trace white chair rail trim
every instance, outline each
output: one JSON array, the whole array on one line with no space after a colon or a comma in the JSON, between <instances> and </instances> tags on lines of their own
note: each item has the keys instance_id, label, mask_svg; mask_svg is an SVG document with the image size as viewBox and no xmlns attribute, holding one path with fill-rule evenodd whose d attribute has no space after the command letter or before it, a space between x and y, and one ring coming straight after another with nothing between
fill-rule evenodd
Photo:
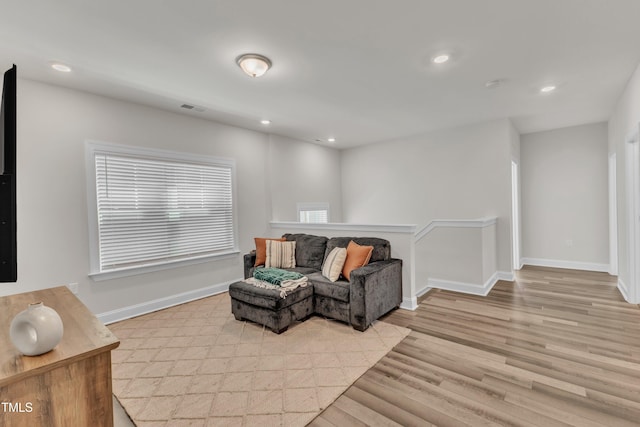
<instances>
[{"instance_id":1,"label":"white chair rail trim","mask_svg":"<svg viewBox=\"0 0 640 427\"><path fill-rule=\"evenodd\" d=\"M433 220L423 228L415 234L415 242L419 241L436 228L446 227L453 228L483 228L497 224L497 217L486 217L488 218L470 219L463 220L461 219L439 219Z\"/></svg>"},{"instance_id":2,"label":"white chair rail trim","mask_svg":"<svg viewBox=\"0 0 640 427\"><path fill-rule=\"evenodd\" d=\"M410 224L363 224L341 223L307 223L283 221L271 221L270 224L273 229L297 229L330 230L360 231L375 232L387 232L409 234L415 233L416 225Z\"/></svg>"}]
</instances>

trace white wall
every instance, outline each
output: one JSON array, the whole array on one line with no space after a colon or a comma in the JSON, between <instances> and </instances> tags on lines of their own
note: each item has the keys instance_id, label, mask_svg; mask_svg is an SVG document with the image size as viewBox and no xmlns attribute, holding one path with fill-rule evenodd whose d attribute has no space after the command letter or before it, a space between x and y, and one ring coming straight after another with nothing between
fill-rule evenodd
<instances>
[{"instance_id":1,"label":"white wall","mask_svg":"<svg viewBox=\"0 0 640 427\"><path fill-rule=\"evenodd\" d=\"M619 283L628 298L631 296L632 303L640 303L640 283L633 283L630 273L630 262L638 262L638 260L629 260L629 232L627 212L628 199L626 193L626 147L628 139L634 134L638 132L640 121L640 65L631 77L625 89L617 103L608 124L608 131L609 153L616 153L617 191L618 261L618 271Z\"/></svg>"},{"instance_id":2,"label":"white wall","mask_svg":"<svg viewBox=\"0 0 640 427\"><path fill-rule=\"evenodd\" d=\"M473 220L455 220L435 221L415 236L415 262L416 295L421 295L431 288L437 288L479 295L486 295L499 280L513 280L511 272L499 272L497 268L497 248L496 244L497 226L496 218L480 218Z\"/></svg>"},{"instance_id":3,"label":"white wall","mask_svg":"<svg viewBox=\"0 0 640 427\"><path fill-rule=\"evenodd\" d=\"M418 224L418 230L434 219L473 219L497 216L497 269L504 272L511 272L511 169L512 145L517 143L511 123L506 119L484 123L441 131L374 145L345 150L342 156L343 214L345 222L364 223L409 223ZM450 267L467 268L463 263L456 262Z\"/></svg>"},{"instance_id":4,"label":"white wall","mask_svg":"<svg viewBox=\"0 0 640 427\"><path fill-rule=\"evenodd\" d=\"M522 135L521 140L522 240L522 257L525 264L540 265L601 271L607 271L609 254L608 248L607 123L597 123Z\"/></svg>"},{"instance_id":5,"label":"white wall","mask_svg":"<svg viewBox=\"0 0 640 427\"><path fill-rule=\"evenodd\" d=\"M273 220L278 221L298 221L297 214L297 202L325 202L330 204L330 215L329 222L342 222L341 176L340 163L340 151L314 144L306 143L275 135L270 135L269 161L272 199L271 211Z\"/></svg>"},{"instance_id":6,"label":"white wall","mask_svg":"<svg viewBox=\"0 0 640 427\"><path fill-rule=\"evenodd\" d=\"M267 134L234 127L85 93L20 79L18 87L18 282L14 284L0 284L0 294L11 294L75 282L79 283L79 297L95 313L103 313L163 298L169 300L177 294L223 289L225 284L242 277L243 271L241 255L254 248L253 237L268 234L271 217L271 196L280 204L292 204L294 199L288 197L287 188L271 188L268 173L282 164L268 165L270 147L278 150L281 143L270 141ZM88 277L89 259L84 143L86 139L232 158L236 161L238 222L240 255L196 265L95 283ZM324 181L305 180L305 187L315 194L325 194L315 186L324 187ZM319 169L325 161L333 168L332 155L317 158ZM287 141L287 147L305 151L292 141ZM299 142L302 147L311 144ZM335 192L333 186L327 193Z\"/></svg>"},{"instance_id":7,"label":"white wall","mask_svg":"<svg viewBox=\"0 0 640 427\"><path fill-rule=\"evenodd\" d=\"M476 283L483 284L482 229L478 228L436 228L425 238L424 243L420 242L416 246L416 259L421 260L417 266L416 276L422 279L427 278L431 280L438 279L472 284ZM418 285L418 293L428 282L421 281ZM451 259L455 259L458 263L451 263Z\"/></svg>"}]
</instances>

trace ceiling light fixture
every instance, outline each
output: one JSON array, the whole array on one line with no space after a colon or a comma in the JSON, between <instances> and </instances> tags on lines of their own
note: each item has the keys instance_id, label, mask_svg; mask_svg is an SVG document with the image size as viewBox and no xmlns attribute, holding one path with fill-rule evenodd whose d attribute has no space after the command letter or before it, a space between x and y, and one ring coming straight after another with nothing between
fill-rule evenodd
<instances>
[{"instance_id":1,"label":"ceiling light fixture","mask_svg":"<svg viewBox=\"0 0 640 427\"><path fill-rule=\"evenodd\" d=\"M442 64L448 61L449 61L450 57L448 54L443 54L436 56L432 59L433 63L438 64Z\"/></svg>"},{"instance_id":2,"label":"ceiling light fixture","mask_svg":"<svg viewBox=\"0 0 640 427\"><path fill-rule=\"evenodd\" d=\"M272 65L271 61L266 57L262 55L256 54L243 54L236 58L236 62L241 69L248 75L252 77L259 77L265 74L266 72Z\"/></svg>"},{"instance_id":3,"label":"ceiling light fixture","mask_svg":"<svg viewBox=\"0 0 640 427\"><path fill-rule=\"evenodd\" d=\"M552 92L556 90L556 86L554 85L547 85L549 86L545 86L540 89L540 92L544 93L548 93Z\"/></svg>"},{"instance_id":4,"label":"ceiling light fixture","mask_svg":"<svg viewBox=\"0 0 640 427\"><path fill-rule=\"evenodd\" d=\"M264 125L268 125L271 124L271 121L267 119L264 119L259 122Z\"/></svg>"},{"instance_id":5,"label":"ceiling light fixture","mask_svg":"<svg viewBox=\"0 0 640 427\"><path fill-rule=\"evenodd\" d=\"M61 63L55 63L51 64L51 66L54 70L67 73L72 71L71 67Z\"/></svg>"},{"instance_id":6,"label":"ceiling light fixture","mask_svg":"<svg viewBox=\"0 0 640 427\"><path fill-rule=\"evenodd\" d=\"M326 140L330 143L332 143L336 142L336 139L332 137L330 138L329 138Z\"/></svg>"}]
</instances>

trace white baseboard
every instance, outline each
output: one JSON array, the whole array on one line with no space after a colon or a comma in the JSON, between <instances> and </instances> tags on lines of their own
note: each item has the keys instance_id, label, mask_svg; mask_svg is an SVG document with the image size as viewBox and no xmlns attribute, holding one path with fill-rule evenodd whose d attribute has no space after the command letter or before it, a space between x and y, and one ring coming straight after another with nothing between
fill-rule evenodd
<instances>
[{"instance_id":1,"label":"white baseboard","mask_svg":"<svg viewBox=\"0 0 640 427\"><path fill-rule=\"evenodd\" d=\"M630 302L629 293L628 289L625 283L620 279L618 279L617 287L620 292L625 300L625 301Z\"/></svg>"},{"instance_id":2,"label":"white baseboard","mask_svg":"<svg viewBox=\"0 0 640 427\"><path fill-rule=\"evenodd\" d=\"M535 266L569 269L600 272L609 272L609 265L607 264L594 263L570 261L545 259L531 258L522 258L522 263L526 265Z\"/></svg>"},{"instance_id":3,"label":"white baseboard","mask_svg":"<svg viewBox=\"0 0 640 427\"><path fill-rule=\"evenodd\" d=\"M403 300L400 306L400 308L412 311L414 311L417 309L418 305L417 301L417 297L408 298L403 296Z\"/></svg>"},{"instance_id":4,"label":"white baseboard","mask_svg":"<svg viewBox=\"0 0 640 427\"><path fill-rule=\"evenodd\" d=\"M428 279L428 287L470 294L484 296L486 296L499 279L499 273L495 272L484 284L467 283L434 278Z\"/></svg>"},{"instance_id":5,"label":"white baseboard","mask_svg":"<svg viewBox=\"0 0 640 427\"><path fill-rule=\"evenodd\" d=\"M416 297L420 297L429 291L435 288L456 291L460 292L486 296L496 283L500 280L513 282L515 280L515 276L514 272L498 271L491 277L484 285L452 281L443 279L428 279L428 285L416 291Z\"/></svg>"},{"instance_id":6,"label":"white baseboard","mask_svg":"<svg viewBox=\"0 0 640 427\"><path fill-rule=\"evenodd\" d=\"M507 281L511 282L515 281L515 274L513 271L509 272L505 271L499 271L496 273L498 281L499 280Z\"/></svg>"},{"instance_id":7,"label":"white baseboard","mask_svg":"<svg viewBox=\"0 0 640 427\"><path fill-rule=\"evenodd\" d=\"M129 306L103 313L97 314L96 317L105 324L108 324L138 316L170 307L228 291L229 285L234 282L243 279L238 279L214 285L161 298L142 303Z\"/></svg>"},{"instance_id":8,"label":"white baseboard","mask_svg":"<svg viewBox=\"0 0 640 427\"><path fill-rule=\"evenodd\" d=\"M640 297L635 300L630 296L631 293L627 285L620 279L618 279L618 285L617 287L620 292L627 303L634 304L634 305L639 304L640 304Z\"/></svg>"},{"instance_id":9,"label":"white baseboard","mask_svg":"<svg viewBox=\"0 0 640 427\"><path fill-rule=\"evenodd\" d=\"M431 287L427 286L424 287L416 292L416 297L420 297L425 294L432 289Z\"/></svg>"}]
</instances>

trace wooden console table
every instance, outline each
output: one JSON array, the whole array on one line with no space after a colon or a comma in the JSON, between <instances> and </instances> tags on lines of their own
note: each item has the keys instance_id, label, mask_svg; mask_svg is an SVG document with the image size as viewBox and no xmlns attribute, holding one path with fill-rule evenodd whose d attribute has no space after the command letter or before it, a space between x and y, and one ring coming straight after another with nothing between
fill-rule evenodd
<instances>
[{"instance_id":1,"label":"wooden console table","mask_svg":"<svg viewBox=\"0 0 640 427\"><path fill-rule=\"evenodd\" d=\"M0 298L0 427L31 427L40 426L55 427L84 426L113 427L113 415L111 369L111 350L119 346L119 341L65 286L8 296ZM9 333L11 320L31 303L39 301L56 310L62 319L64 332L61 342L51 351L39 356L22 356L10 341Z\"/></svg>"}]
</instances>

